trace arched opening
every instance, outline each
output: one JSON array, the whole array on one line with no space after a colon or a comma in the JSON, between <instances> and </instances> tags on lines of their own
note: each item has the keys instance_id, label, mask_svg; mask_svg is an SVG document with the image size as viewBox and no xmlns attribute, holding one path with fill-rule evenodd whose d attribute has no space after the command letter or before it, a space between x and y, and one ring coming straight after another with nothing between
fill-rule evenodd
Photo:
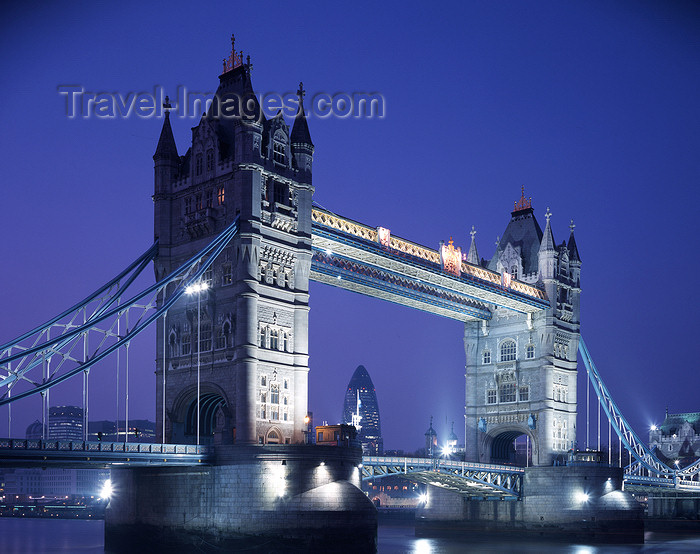
<instances>
[{"instance_id":1,"label":"arched opening","mask_svg":"<svg viewBox=\"0 0 700 554\"><path fill-rule=\"evenodd\" d=\"M278 431L274 429L272 429L268 432L266 440L266 444L281 444L282 440L280 435Z\"/></svg>"},{"instance_id":2,"label":"arched opening","mask_svg":"<svg viewBox=\"0 0 700 554\"><path fill-rule=\"evenodd\" d=\"M203 393L200 397L200 444L211 444L214 438L214 434L216 430L216 416L219 408L225 408L226 404L222 396L215 393ZM185 425L185 436L189 442L196 442L197 428L197 400L195 396L188 407Z\"/></svg>"},{"instance_id":3,"label":"arched opening","mask_svg":"<svg viewBox=\"0 0 700 554\"><path fill-rule=\"evenodd\" d=\"M533 442L527 433L517 430L509 430L499 434L492 439L491 446L491 454L490 459L491 463L514 465L521 467L532 466Z\"/></svg>"}]
</instances>

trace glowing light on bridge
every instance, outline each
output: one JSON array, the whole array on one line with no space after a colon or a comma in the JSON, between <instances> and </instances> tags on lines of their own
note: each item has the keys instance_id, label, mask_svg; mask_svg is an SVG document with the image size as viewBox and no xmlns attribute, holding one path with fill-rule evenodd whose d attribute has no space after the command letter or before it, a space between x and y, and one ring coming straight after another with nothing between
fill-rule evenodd
<instances>
[{"instance_id":1,"label":"glowing light on bridge","mask_svg":"<svg viewBox=\"0 0 700 554\"><path fill-rule=\"evenodd\" d=\"M389 229L381 227L377 227L378 242L382 246L388 248L390 247L391 234Z\"/></svg>"},{"instance_id":2,"label":"glowing light on bridge","mask_svg":"<svg viewBox=\"0 0 700 554\"><path fill-rule=\"evenodd\" d=\"M100 494L100 498L107 499L109 499L112 495L114 491L111 482L111 480L107 479L103 484Z\"/></svg>"},{"instance_id":3,"label":"glowing light on bridge","mask_svg":"<svg viewBox=\"0 0 700 554\"><path fill-rule=\"evenodd\" d=\"M185 290L186 294L191 295L201 292L206 291L209 287L208 283L202 280L201 282L190 285Z\"/></svg>"},{"instance_id":4,"label":"glowing light on bridge","mask_svg":"<svg viewBox=\"0 0 700 554\"><path fill-rule=\"evenodd\" d=\"M440 258L442 269L446 272L459 277L461 273L462 256L460 247L455 248L453 244L453 240L451 237L447 245L441 242L440 249Z\"/></svg>"},{"instance_id":5,"label":"glowing light on bridge","mask_svg":"<svg viewBox=\"0 0 700 554\"><path fill-rule=\"evenodd\" d=\"M574 496L576 502L579 503L587 503L589 500L589 494L582 491L578 491Z\"/></svg>"},{"instance_id":6,"label":"glowing light on bridge","mask_svg":"<svg viewBox=\"0 0 700 554\"><path fill-rule=\"evenodd\" d=\"M652 432L657 430L659 428L654 424L653 423L650 427L650 431L652 431Z\"/></svg>"}]
</instances>

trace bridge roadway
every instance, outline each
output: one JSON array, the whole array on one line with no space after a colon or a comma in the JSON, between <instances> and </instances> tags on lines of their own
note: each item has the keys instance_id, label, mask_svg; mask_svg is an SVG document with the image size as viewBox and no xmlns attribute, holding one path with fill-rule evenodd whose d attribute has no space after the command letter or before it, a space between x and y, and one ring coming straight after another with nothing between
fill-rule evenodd
<instances>
[{"instance_id":1,"label":"bridge roadway","mask_svg":"<svg viewBox=\"0 0 700 554\"><path fill-rule=\"evenodd\" d=\"M504 286L499 274L463 261L461 252L450 245L440 252L392 235L387 229L373 228L315 207L312 211L312 261L310 278L315 281L400 304L460 321L489 320L491 315L488 305L493 304L511 309L518 312L531 314L550 307L543 289L515 280Z\"/></svg>"},{"instance_id":2,"label":"bridge roadway","mask_svg":"<svg viewBox=\"0 0 700 554\"><path fill-rule=\"evenodd\" d=\"M36 440L26 439L0 439L0 466L11 467L43 467L92 468L158 466L189 466L210 464L212 460L212 450L205 446L170 444L76 441Z\"/></svg>"},{"instance_id":3,"label":"bridge roadway","mask_svg":"<svg viewBox=\"0 0 700 554\"><path fill-rule=\"evenodd\" d=\"M362 476L363 482L393 475L404 476L413 481L438 486L474 498L507 500L520 498L522 492L522 482L525 468L504 465L476 463L435 458L424 458L363 456Z\"/></svg>"},{"instance_id":4,"label":"bridge roadway","mask_svg":"<svg viewBox=\"0 0 700 554\"><path fill-rule=\"evenodd\" d=\"M87 468L177 466L210 465L214 459L214 449L204 445L108 442L104 441L71 441L16 439L0 439L0 467L42 467ZM522 494L522 483L525 470L520 467L494 464L485 464L432 458L364 456L362 467L362 480L367 481L392 476L403 476L416 482L438 486L473 498L490 499L518 499ZM653 477L626 473L624 479L626 489L639 492L652 490L669 489L700 492L700 481L673 477Z\"/></svg>"}]
</instances>

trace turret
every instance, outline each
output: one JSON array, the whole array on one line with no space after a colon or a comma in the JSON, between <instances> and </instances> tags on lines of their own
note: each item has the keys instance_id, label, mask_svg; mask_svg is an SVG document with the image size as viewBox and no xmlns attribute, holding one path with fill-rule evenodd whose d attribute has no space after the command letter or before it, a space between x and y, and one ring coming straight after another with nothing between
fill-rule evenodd
<instances>
[{"instance_id":1,"label":"turret","mask_svg":"<svg viewBox=\"0 0 700 554\"><path fill-rule=\"evenodd\" d=\"M172 107L169 101L167 95L163 106L165 113L165 118L156 150L153 156L155 171L155 194L170 192L169 186L176 176L178 168L179 158L169 118L169 112Z\"/></svg>"},{"instance_id":2,"label":"turret","mask_svg":"<svg viewBox=\"0 0 700 554\"><path fill-rule=\"evenodd\" d=\"M478 254L476 245L475 240L476 231L474 225L470 232L471 238L471 242L466 261L471 264L476 265L480 265L480 260Z\"/></svg>"},{"instance_id":3,"label":"turret","mask_svg":"<svg viewBox=\"0 0 700 554\"><path fill-rule=\"evenodd\" d=\"M538 258L538 264L539 278L543 283L549 299L552 303L552 307L556 309L556 304L557 286L555 280L556 279L557 255L556 248L550 222L552 214L548 207L545 214L546 222L546 226L541 241Z\"/></svg>"},{"instance_id":4,"label":"turret","mask_svg":"<svg viewBox=\"0 0 700 554\"><path fill-rule=\"evenodd\" d=\"M167 96L164 103L165 117L156 150L153 156L154 164L154 238L160 241L161 245L169 245L171 241L171 228L169 223L171 219L172 200L170 196L171 190L171 185L178 175L179 158L169 118L169 112L172 107Z\"/></svg>"},{"instance_id":5,"label":"turret","mask_svg":"<svg viewBox=\"0 0 700 554\"><path fill-rule=\"evenodd\" d=\"M567 246L568 252L571 283L571 299L574 321L579 321L580 313L580 295L581 291L580 284L581 259L578 251L574 235L574 231L575 225L572 218L570 225L570 236Z\"/></svg>"},{"instance_id":6,"label":"turret","mask_svg":"<svg viewBox=\"0 0 700 554\"><path fill-rule=\"evenodd\" d=\"M297 91L299 106L294 122L291 134L291 147L294 163L294 167L300 171L299 180L308 184L312 183L312 167L314 148L310 135L308 125L303 106L303 99L305 92L303 88L303 83L300 82L298 91Z\"/></svg>"}]
</instances>

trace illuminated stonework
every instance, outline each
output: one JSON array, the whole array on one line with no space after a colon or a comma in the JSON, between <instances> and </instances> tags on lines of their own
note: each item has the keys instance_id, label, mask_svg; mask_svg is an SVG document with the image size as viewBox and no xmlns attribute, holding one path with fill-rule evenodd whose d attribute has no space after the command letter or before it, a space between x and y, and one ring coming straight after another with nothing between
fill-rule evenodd
<instances>
[{"instance_id":1,"label":"illuminated stonework","mask_svg":"<svg viewBox=\"0 0 700 554\"><path fill-rule=\"evenodd\" d=\"M447 272L458 277L459 277L461 273L462 260L461 247L454 248L452 237L450 239L448 245L441 244L440 249L440 256L442 269Z\"/></svg>"}]
</instances>

